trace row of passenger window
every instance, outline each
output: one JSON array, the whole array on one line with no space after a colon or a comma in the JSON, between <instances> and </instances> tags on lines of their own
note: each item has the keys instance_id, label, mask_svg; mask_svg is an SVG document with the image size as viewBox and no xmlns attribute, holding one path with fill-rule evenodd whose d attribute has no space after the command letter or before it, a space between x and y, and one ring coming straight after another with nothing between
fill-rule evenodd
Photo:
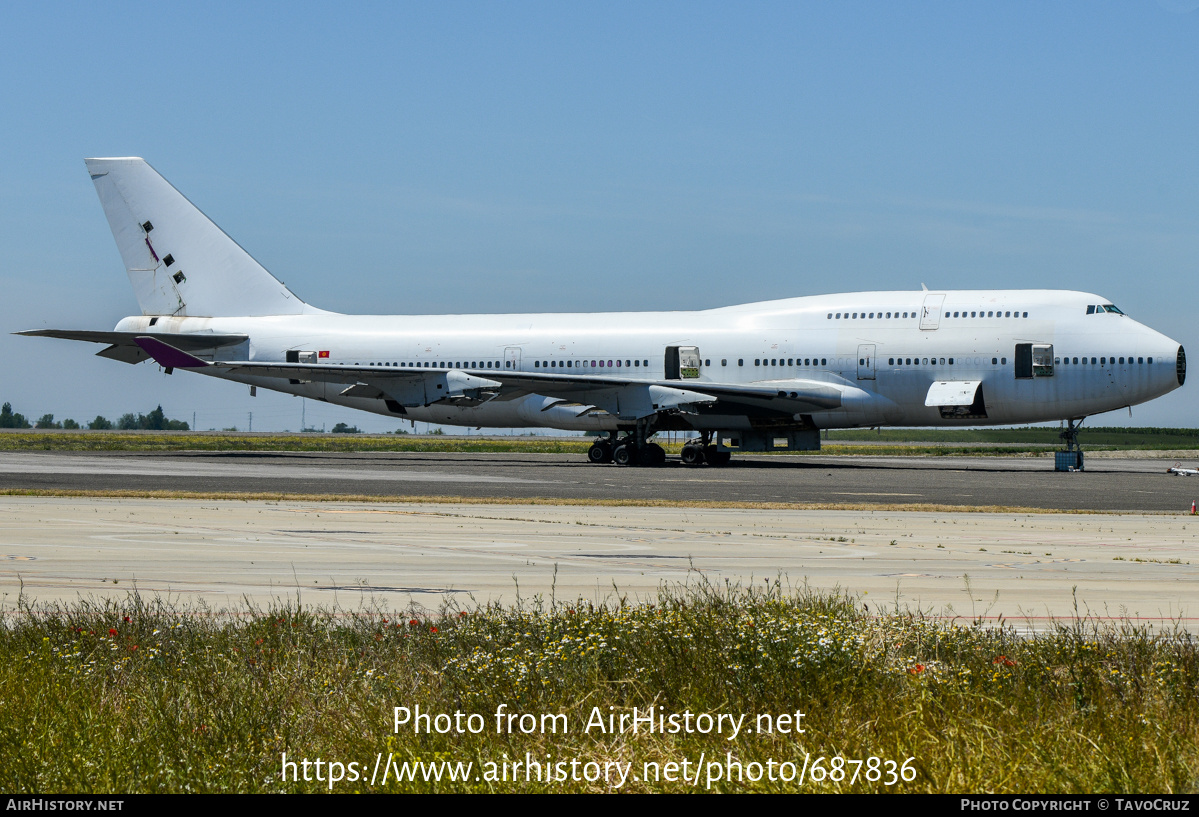
<instances>
[{"instance_id":1,"label":"row of passenger window","mask_svg":"<svg viewBox=\"0 0 1199 817\"><path fill-rule=\"evenodd\" d=\"M546 360L534 361L534 368L552 368L556 369L571 368L622 368L622 363L624 368L649 367L649 360L623 360L618 359L598 360L590 360L590 367L587 360L565 359L567 360Z\"/></svg>"},{"instance_id":2,"label":"row of passenger window","mask_svg":"<svg viewBox=\"0 0 1199 817\"><path fill-rule=\"evenodd\" d=\"M889 312L885 313L881 312L855 312L851 313L847 312L828 313L827 319L873 319L877 318L882 319L892 319L909 318L909 312ZM913 310L910 314L910 318L917 318L917 313Z\"/></svg>"},{"instance_id":3,"label":"row of passenger window","mask_svg":"<svg viewBox=\"0 0 1199 817\"><path fill-rule=\"evenodd\" d=\"M629 360L609 359L567 360L534 361L534 368L563 369L586 368L637 368L649 366L649 360ZM489 369L512 368L512 361L490 361L456 362L427 361L423 362L370 362L371 366L406 368L460 369ZM1153 365L1153 357L1083 357L1055 357L1055 364L1066 365L1122 365L1127 364ZM769 366L828 366L827 358L759 358L753 361L754 367ZM954 365L955 358L900 358L888 358L888 365L896 366L915 365ZM991 365L1006 365L1006 357L998 358L992 357ZM737 359L737 366L745 366L745 359ZM721 366L728 366L728 359L721 359ZM711 359L706 359L703 366L711 366ZM974 358L975 365L981 365L980 359Z\"/></svg>"},{"instance_id":4,"label":"row of passenger window","mask_svg":"<svg viewBox=\"0 0 1199 817\"><path fill-rule=\"evenodd\" d=\"M1125 357L1088 357L1083 357L1063 357L1055 358L1055 363L1064 365L1071 364L1084 365L1088 364L1095 365L1121 365L1126 364L1143 365L1153 365L1153 357L1135 357L1131 356Z\"/></svg>"},{"instance_id":5,"label":"row of passenger window","mask_svg":"<svg viewBox=\"0 0 1199 817\"><path fill-rule=\"evenodd\" d=\"M904 358L888 358L888 365L896 366L917 365L955 365L955 358L951 357L947 358L942 357L922 358ZM991 361L992 365L1006 365L1006 357L999 358L994 356ZM982 358L974 358L974 365L982 365ZM964 362L967 366L971 363L968 357ZM860 359L859 363L864 364L866 360Z\"/></svg>"},{"instance_id":6,"label":"row of passenger window","mask_svg":"<svg viewBox=\"0 0 1199 817\"><path fill-rule=\"evenodd\" d=\"M914 311L908 312L883 312L840 312L827 314L827 319L905 319L918 317L918 313ZM946 310L942 315L946 318L988 318L992 317L1011 318L1028 318L1028 312L995 310L951 311Z\"/></svg>"},{"instance_id":7,"label":"row of passenger window","mask_svg":"<svg viewBox=\"0 0 1199 817\"><path fill-rule=\"evenodd\" d=\"M406 368L459 369L513 369L513 361L488 361L461 361L385 362L370 362L370 366ZM620 368L649 367L649 360L593 359L589 361L568 359L561 361L533 361L534 368Z\"/></svg>"},{"instance_id":8,"label":"row of passenger window","mask_svg":"<svg viewBox=\"0 0 1199 817\"><path fill-rule=\"evenodd\" d=\"M823 358L785 358L773 358L769 359L754 359L753 366L802 366L827 365L827 359ZM744 360L739 358L737 366L744 366ZM722 366L726 362L722 360Z\"/></svg>"},{"instance_id":9,"label":"row of passenger window","mask_svg":"<svg viewBox=\"0 0 1199 817\"><path fill-rule=\"evenodd\" d=\"M1102 357L1055 357L1055 364L1067 365L1071 364L1080 365L1123 365L1126 361L1125 357ZM909 365L938 365L938 358L888 358L888 365L896 366ZM1152 365L1153 357L1139 357L1127 356L1127 364ZM1006 365L1007 357L992 357L991 365ZM955 358L939 358L939 365L954 365ZM975 357L974 362L978 366L981 360ZM965 362L968 366L970 362L968 358Z\"/></svg>"},{"instance_id":10,"label":"row of passenger window","mask_svg":"<svg viewBox=\"0 0 1199 817\"><path fill-rule=\"evenodd\" d=\"M1028 318L1028 312L1010 311L1001 311L991 310L985 311L979 310L970 312L962 311L944 312L944 317L948 318L970 318L997 317L1008 318L1012 317L1019 318Z\"/></svg>"},{"instance_id":11,"label":"row of passenger window","mask_svg":"<svg viewBox=\"0 0 1199 817\"><path fill-rule=\"evenodd\" d=\"M456 369L488 369L511 368L511 361L505 361L501 368L501 361L494 361L454 362L431 361L415 362L381 362L369 362L370 366L409 368Z\"/></svg>"}]
</instances>

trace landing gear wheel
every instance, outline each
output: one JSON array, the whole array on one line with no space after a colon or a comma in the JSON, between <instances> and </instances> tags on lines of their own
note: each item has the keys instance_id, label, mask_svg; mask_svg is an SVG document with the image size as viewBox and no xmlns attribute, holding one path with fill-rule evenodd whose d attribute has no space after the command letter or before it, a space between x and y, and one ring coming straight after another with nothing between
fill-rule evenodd
<instances>
[{"instance_id":1,"label":"landing gear wheel","mask_svg":"<svg viewBox=\"0 0 1199 817\"><path fill-rule=\"evenodd\" d=\"M614 462L619 465L636 465L638 461L636 449L631 444L620 444L614 450L612 456Z\"/></svg>"},{"instance_id":2,"label":"landing gear wheel","mask_svg":"<svg viewBox=\"0 0 1199 817\"><path fill-rule=\"evenodd\" d=\"M685 445L681 452L681 459L684 464L689 465L702 465L705 460L704 451L702 447L698 445Z\"/></svg>"},{"instance_id":3,"label":"landing gear wheel","mask_svg":"<svg viewBox=\"0 0 1199 817\"><path fill-rule=\"evenodd\" d=\"M659 445L655 443L648 443L645 447L642 453L645 464L653 466L658 466L663 465L666 461L666 454L664 449Z\"/></svg>"},{"instance_id":4,"label":"landing gear wheel","mask_svg":"<svg viewBox=\"0 0 1199 817\"><path fill-rule=\"evenodd\" d=\"M611 462L613 459L613 451L611 445L606 442L596 442L588 449L588 458L591 463L599 464Z\"/></svg>"},{"instance_id":5,"label":"landing gear wheel","mask_svg":"<svg viewBox=\"0 0 1199 817\"><path fill-rule=\"evenodd\" d=\"M731 453L726 451L719 451L717 445L709 445L704 448L704 458L707 463L714 466L720 466L727 465L731 460Z\"/></svg>"}]
</instances>

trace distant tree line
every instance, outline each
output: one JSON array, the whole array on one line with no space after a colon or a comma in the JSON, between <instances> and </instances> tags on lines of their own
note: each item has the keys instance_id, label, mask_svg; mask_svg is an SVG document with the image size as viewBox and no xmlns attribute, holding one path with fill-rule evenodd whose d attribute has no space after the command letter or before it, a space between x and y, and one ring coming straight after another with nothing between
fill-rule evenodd
<instances>
[{"instance_id":1,"label":"distant tree line","mask_svg":"<svg viewBox=\"0 0 1199 817\"><path fill-rule=\"evenodd\" d=\"M0 428L31 428L31 425L23 414L13 412L11 404L6 402L0 409Z\"/></svg>"},{"instance_id":2,"label":"distant tree line","mask_svg":"<svg viewBox=\"0 0 1199 817\"><path fill-rule=\"evenodd\" d=\"M126 413L114 422L99 415L86 425L89 430L161 430L184 431L191 430L187 422L166 418L161 404L147 414ZM6 402L0 409L0 428L26 429L30 428L43 429L81 429L80 424L72 419L66 419L61 422L56 422L53 414L45 414L35 424L31 424L23 414L13 412L11 404Z\"/></svg>"}]
</instances>

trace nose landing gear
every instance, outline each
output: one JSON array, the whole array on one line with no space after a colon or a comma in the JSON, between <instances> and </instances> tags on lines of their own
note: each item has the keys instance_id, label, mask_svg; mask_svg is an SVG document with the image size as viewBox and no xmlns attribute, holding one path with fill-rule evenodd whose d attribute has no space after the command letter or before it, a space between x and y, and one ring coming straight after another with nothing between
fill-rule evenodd
<instances>
[{"instance_id":1,"label":"nose landing gear","mask_svg":"<svg viewBox=\"0 0 1199 817\"><path fill-rule=\"evenodd\" d=\"M1055 471L1080 472L1084 470L1084 462L1083 453L1078 443L1078 435L1083 417L1077 420L1067 419L1067 427L1059 435L1065 444L1067 449L1055 452Z\"/></svg>"}]
</instances>

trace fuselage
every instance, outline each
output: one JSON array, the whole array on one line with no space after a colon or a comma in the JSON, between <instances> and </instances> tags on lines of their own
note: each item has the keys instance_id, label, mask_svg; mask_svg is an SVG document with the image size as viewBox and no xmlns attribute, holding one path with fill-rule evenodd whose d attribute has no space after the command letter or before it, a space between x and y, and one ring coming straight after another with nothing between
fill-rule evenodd
<instances>
[{"instance_id":1,"label":"fuselage","mask_svg":"<svg viewBox=\"0 0 1199 817\"><path fill-rule=\"evenodd\" d=\"M686 388L702 390L704 384L768 385L798 380L830 384L846 395L839 407L794 417L795 422L818 428L894 425L945 426L1024 423L1078 418L1144 402L1181 386L1185 375L1185 353L1175 341L1119 312L1103 297L1081 292L1041 290L870 292L801 297L689 312L372 316L325 313L255 317L129 317L118 323L117 331L157 333L245 333L250 341L222 353L223 358L262 362L305 362L419 369L457 369L477 374L519 372L609 376L626 380L682 380ZM533 393L469 406L445 404L411 407L399 413L406 419L465 426L615 430L617 418ZM383 414L398 414L385 400L344 395L341 385L228 374L229 379ZM686 425L697 430L749 428L757 421L750 416L717 411L689 416ZM973 406L938 404L934 383L979 385Z\"/></svg>"}]
</instances>

